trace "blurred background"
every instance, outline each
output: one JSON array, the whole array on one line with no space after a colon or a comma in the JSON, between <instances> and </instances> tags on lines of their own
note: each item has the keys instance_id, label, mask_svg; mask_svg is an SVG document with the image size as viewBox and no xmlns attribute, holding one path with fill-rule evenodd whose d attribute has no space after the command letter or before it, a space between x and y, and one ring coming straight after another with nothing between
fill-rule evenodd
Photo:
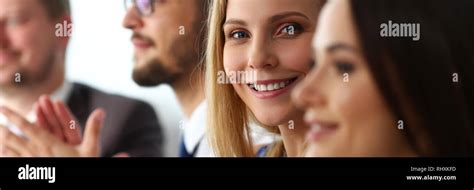
<instances>
[{"instance_id":1,"label":"blurred background","mask_svg":"<svg viewBox=\"0 0 474 190\"><path fill-rule=\"evenodd\" d=\"M117 94L139 99L148 102L154 107L163 128L165 141L164 146L164 156L178 156L178 146L180 130L178 125L183 116L178 103L171 88L166 85L150 88L144 88L140 87L134 83L131 76L133 65L133 47L130 41L131 33L122 27L122 20L125 14L124 2L120 0L105 0L97 1L71 0L71 4L73 24L73 34L68 49L66 63L66 72L67 78L71 81L77 81L110 93Z\"/></svg>"}]
</instances>

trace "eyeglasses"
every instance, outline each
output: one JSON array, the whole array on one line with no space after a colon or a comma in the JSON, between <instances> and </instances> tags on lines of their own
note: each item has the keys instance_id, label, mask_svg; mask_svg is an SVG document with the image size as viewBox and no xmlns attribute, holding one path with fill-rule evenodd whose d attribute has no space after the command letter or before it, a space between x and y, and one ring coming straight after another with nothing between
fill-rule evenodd
<instances>
[{"instance_id":1,"label":"eyeglasses","mask_svg":"<svg viewBox=\"0 0 474 190\"><path fill-rule=\"evenodd\" d=\"M143 16L147 16L151 15L154 11L154 8L155 0L124 0L125 8L127 10L128 10L134 6L139 13L139 14Z\"/></svg>"}]
</instances>

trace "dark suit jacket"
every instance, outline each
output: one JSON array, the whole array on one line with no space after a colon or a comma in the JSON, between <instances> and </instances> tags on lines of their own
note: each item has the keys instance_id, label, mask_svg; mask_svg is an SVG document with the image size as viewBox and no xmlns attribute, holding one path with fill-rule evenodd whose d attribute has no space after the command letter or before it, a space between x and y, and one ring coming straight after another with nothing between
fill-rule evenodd
<instances>
[{"instance_id":1,"label":"dark suit jacket","mask_svg":"<svg viewBox=\"0 0 474 190\"><path fill-rule=\"evenodd\" d=\"M101 156L110 157L121 152L125 152L135 157L149 157L162 156L162 132L155 111L151 106L144 102L116 95L107 94L82 84L74 83L73 88L68 101L68 105L73 113L77 118L82 127L85 127L87 119L94 109L99 108L103 108L106 112L106 116L105 123L101 131ZM82 128L82 132L86 131Z\"/></svg>"}]
</instances>

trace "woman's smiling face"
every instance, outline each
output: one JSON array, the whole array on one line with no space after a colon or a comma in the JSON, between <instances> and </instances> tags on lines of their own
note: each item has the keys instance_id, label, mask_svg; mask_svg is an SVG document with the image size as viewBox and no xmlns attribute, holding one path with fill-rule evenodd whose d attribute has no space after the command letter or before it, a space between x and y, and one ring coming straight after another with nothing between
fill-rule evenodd
<instances>
[{"instance_id":1,"label":"woman's smiling face","mask_svg":"<svg viewBox=\"0 0 474 190\"><path fill-rule=\"evenodd\" d=\"M226 19L223 28L225 40L224 51L224 67L227 73L232 72L245 72L249 76L256 76L257 79L245 84L232 84L236 92L253 113L259 122L269 126L275 126L287 123L295 117L301 117L302 112L297 110L291 100L291 92L294 86L300 82L310 70L312 63L310 53L311 41L315 28L317 16L317 1L311 0L301 0L296 2L292 0L228 0Z\"/></svg>"}]
</instances>

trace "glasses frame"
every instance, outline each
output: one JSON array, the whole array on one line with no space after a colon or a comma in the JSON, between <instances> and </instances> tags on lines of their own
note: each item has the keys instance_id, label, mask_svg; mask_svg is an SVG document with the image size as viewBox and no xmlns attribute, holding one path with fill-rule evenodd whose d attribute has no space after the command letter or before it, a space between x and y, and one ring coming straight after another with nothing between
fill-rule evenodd
<instances>
[{"instance_id":1,"label":"glasses frame","mask_svg":"<svg viewBox=\"0 0 474 190\"><path fill-rule=\"evenodd\" d=\"M138 5L137 7L137 0L124 0L124 6L126 11L131 8L134 7L137 12L142 16L149 16L154 13L155 9L155 4L156 0L149 0L151 9L149 12L145 12L141 10L140 9ZM127 7L127 6L129 2L132 4L130 7Z\"/></svg>"}]
</instances>

